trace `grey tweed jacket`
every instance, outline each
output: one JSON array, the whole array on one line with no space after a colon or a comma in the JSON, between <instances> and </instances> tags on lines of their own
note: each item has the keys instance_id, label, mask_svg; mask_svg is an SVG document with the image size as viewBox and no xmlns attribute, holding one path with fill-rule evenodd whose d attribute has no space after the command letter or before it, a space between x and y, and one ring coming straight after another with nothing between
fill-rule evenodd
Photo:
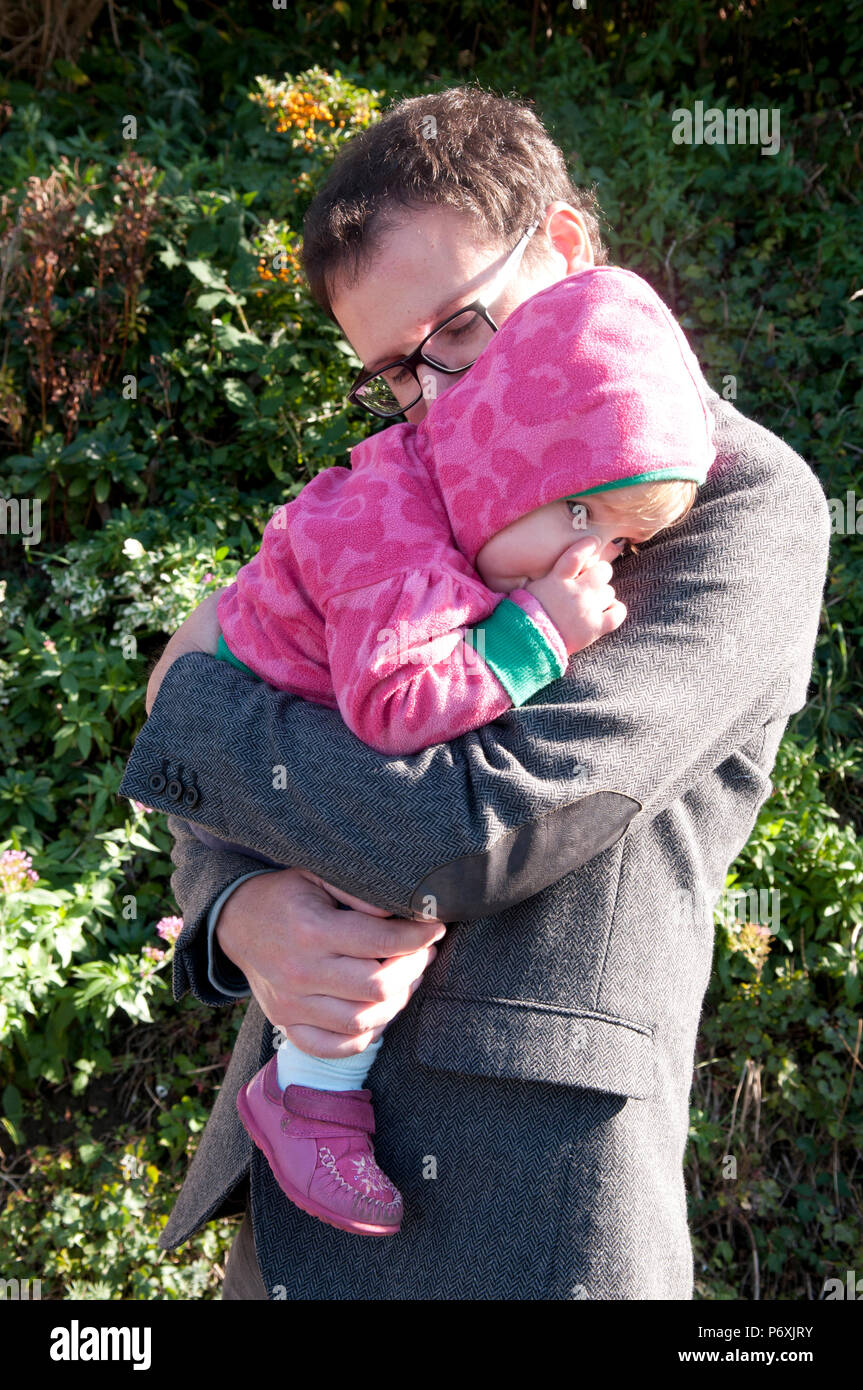
<instances>
[{"instance_id":1,"label":"grey tweed jacket","mask_svg":"<svg viewBox=\"0 0 863 1390\"><path fill-rule=\"evenodd\" d=\"M682 1167L696 1031L712 961L714 903L771 787L769 776L787 719L805 703L826 567L830 524L823 492L808 466L782 442L713 394L719 459L686 521L616 565L615 587L629 614L621 629L571 659L566 675L494 723L409 757L384 757L359 741L335 712L273 689L225 663L191 654L172 666L129 762L120 792L172 815L174 892L186 922L175 955L174 993L225 1004L207 980L207 912L226 886L260 862L200 843L184 820L286 865L303 867L403 917L431 907L450 927L417 993L390 1026L368 1082L375 1095L377 1159L404 1193L406 1216L400 1235L377 1241L344 1234L307 1217L285 1199L237 1120L235 1093L271 1054L272 1028L251 1000L215 1107L163 1236L167 1248L188 1240L248 1179L258 1262L270 1299L690 1299L693 1268Z\"/></svg>"}]
</instances>

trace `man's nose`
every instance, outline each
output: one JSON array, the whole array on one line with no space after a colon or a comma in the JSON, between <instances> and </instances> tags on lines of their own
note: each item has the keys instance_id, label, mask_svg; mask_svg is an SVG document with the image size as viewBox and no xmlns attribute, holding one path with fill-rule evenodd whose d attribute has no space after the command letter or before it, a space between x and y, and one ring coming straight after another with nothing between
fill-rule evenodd
<instances>
[{"instance_id":1,"label":"man's nose","mask_svg":"<svg viewBox=\"0 0 863 1390\"><path fill-rule=\"evenodd\" d=\"M461 379L462 373L456 374L451 374L440 372L425 364L420 364L417 368L417 372L423 393L423 398L405 413L410 423L417 423L424 418L431 404L450 386Z\"/></svg>"}]
</instances>

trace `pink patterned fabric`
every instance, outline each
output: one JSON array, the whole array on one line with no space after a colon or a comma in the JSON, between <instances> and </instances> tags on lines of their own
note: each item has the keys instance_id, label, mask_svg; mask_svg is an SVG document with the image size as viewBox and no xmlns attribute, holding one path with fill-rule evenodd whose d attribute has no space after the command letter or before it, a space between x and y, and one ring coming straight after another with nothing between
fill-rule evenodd
<instances>
[{"instance_id":1,"label":"pink patterned fabric","mask_svg":"<svg viewBox=\"0 0 863 1390\"><path fill-rule=\"evenodd\" d=\"M275 687L338 709L356 735L384 754L408 753L449 740L498 718L512 702L493 672L463 640L464 631L488 618L504 596L487 588L471 565L485 542L517 518L555 499L653 475L703 481L714 458L706 382L680 328L652 288L633 272L601 266L567 278L526 300L513 312L470 371L436 400L420 425L398 424L360 443L351 454L351 468L334 467L319 474L269 520L260 551L219 599L218 615L225 640L234 655ZM566 665L564 642L539 603L523 589L507 596L525 610Z\"/></svg>"}]
</instances>

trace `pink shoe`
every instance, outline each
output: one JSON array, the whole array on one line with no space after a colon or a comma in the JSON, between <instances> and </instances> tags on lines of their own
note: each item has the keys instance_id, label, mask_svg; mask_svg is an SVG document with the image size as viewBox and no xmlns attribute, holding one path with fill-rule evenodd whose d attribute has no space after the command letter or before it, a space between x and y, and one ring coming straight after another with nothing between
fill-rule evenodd
<instances>
[{"instance_id":1,"label":"pink shoe","mask_svg":"<svg viewBox=\"0 0 863 1390\"><path fill-rule=\"evenodd\" d=\"M376 1164L370 1136L376 1130L370 1090L331 1092L292 1084L282 1093L277 1084L277 1060L275 1056L237 1094L237 1108L246 1131L268 1159L272 1171L284 1193L305 1212L341 1230L366 1235L387 1235L399 1232L403 1208L401 1195Z\"/></svg>"}]
</instances>

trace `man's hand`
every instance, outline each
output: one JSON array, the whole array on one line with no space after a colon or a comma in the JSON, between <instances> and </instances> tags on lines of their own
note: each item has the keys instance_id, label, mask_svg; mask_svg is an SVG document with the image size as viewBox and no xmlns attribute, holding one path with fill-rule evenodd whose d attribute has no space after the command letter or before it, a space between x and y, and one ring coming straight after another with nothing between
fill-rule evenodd
<instances>
[{"instance_id":1,"label":"man's hand","mask_svg":"<svg viewBox=\"0 0 863 1390\"><path fill-rule=\"evenodd\" d=\"M524 587L538 599L560 632L569 655L583 650L602 636L618 628L626 617L626 607L616 599L614 591L609 582L613 574L612 566L606 561L595 562L596 542L591 537L584 537L568 548L559 558L550 573L537 580L530 580Z\"/></svg>"},{"instance_id":2,"label":"man's hand","mask_svg":"<svg viewBox=\"0 0 863 1390\"><path fill-rule=\"evenodd\" d=\"M149 715L165 675L171 664L180 657L191 652L201 652L216 656L220 631L217 613L218 600L223 590L219 589L210 594L196 607L170 639L149 679L146 698L146 710Z\"/></svg>"},{"instance_id":3,"label":"man's hand","mask_svg":"<svg viewBox=\"0 0 863 1390\"><path fill-rule=\"evenodd\" d=\"M242 971L266 1018L283 1027L288 1038L303 1052L322 1057L343 1057L363 1051L406 1004L437 952L433 944L446 930L438 920L406 921L334 888L305 870L286 869L249 878L231 894L220 913L215 935L226 956ZM354 909L347 912L334 907L333 896Z\"/></svg>"}]
</instances>

